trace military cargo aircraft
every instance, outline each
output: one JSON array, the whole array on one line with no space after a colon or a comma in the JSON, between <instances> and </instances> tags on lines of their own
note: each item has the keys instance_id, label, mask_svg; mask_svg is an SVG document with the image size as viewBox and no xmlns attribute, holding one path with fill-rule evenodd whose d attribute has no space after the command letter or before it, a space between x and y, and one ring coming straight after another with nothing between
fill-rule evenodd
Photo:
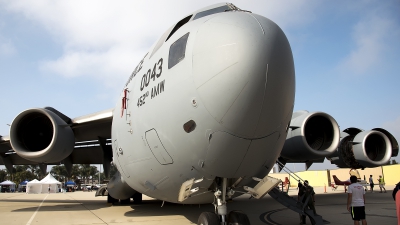
<instances>
[{"instance_id":1,"label":"military cargo aircraft","mask_svg":"<svg viewBox=\"0 0 400 225\"><path fill-rule=\"evenodd\" d=\"M107 188L110 202L114 199L141 201L141 193L168 202L191 204L214 203L217 213L205 212L200 215L198 224L250 224L244 213L226 208L228 200L246 192L259 199L281 182L267 176L277 161L283 162L304 162L309 166L314 162L322 162L326 157L340 167L361 168L385 165L392 156L398 156L398 143L390 133L382 129L366 131L355 128L347 129L341 134L334 118L323 112L293 111L295 92L295 71L291 47L284 33L277 24L263 16L240 9L231 3L221 3L201 9L189 14L165 31L139 63L123 86L115 108L75 118L70 118L52 107L28 109L18 114L11 124L9 136L0 137L0 163L11 169L12 165L27 164L40 164L44 169L47 165L64 164L69 172L74 164L103 164L105 173L109 173L111 162L119 171L110 181Z\"/></svg>"}]
</instances>

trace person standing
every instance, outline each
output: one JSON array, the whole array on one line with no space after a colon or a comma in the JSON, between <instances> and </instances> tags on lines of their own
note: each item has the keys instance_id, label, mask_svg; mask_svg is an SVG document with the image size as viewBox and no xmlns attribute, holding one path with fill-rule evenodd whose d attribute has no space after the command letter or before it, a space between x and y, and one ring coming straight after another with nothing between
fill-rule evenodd
<instances>
[{"instance_id":1,"label":"person standing","mask_svg":"<svg viewBox=\"0 0 400 225\"><path fill-rule=\"evenodd\" d=\"M314 205L315 203L315 193L313 189L309 184L307 180L305 180L303 186L299 188L298 198L299 202L301 197L302 199L303 204L306 204L307 207L312 210L315 215L317 215L316 210ZM301 217L301 223L305 224L306 222L306 217L307 216L303 215Z\"/></svg>"},{"instance_id":2,"label":"person standing","mask_svg":"<svg viewBox=\"0 0 400 225\"><path fill-rule=\"evenodd\" d=\"M303 186L301 182L300 181L299 179L298 184L298 202L300 202L301 198L304 193L304 191L302 189ZM305 222L305 216L304 219L302 214L299 214L300 218L300 224L306 223Z\"/></svg>"},{"instance_id":3,"label":"person standing","mask_svg":"<svg viewBox=\"0 0 400 225\"><path fill-rule=\"evenodd\" d=\"M371 194L373 191L374 184L372 175L370 175L369 181L371 190Z\"/></svg>"},{"instance_id":4,"label":"person standing","mask_svg":"<svg viewBox=\"0 0 400 225\"><path fill-rule=\"evenodd\" d=\"M399 192L400 188L400 181L395 187L392 193L392 196L395 201L396 207L397 217L398 221L398 225L400 225L400 190Z\"/></svg>"},{"instance_id":5,"label":"person standing","mask_svg":"<svg viewBox=\"0 0 400 225\"><path fill-rule=\"evenodd\" d=\"M367 225L366 217L365 212L365 191L363 187L363 186L358 183L357 182L357 177L355 176L351 176L350 179L351 183L348 187L347 209L350 212L355 225L359 225L359 223L360 219L362 221L362 225Z\"/></svg>"},{"instance_id":6,"label":"person standing","mask_svg":"<svg viewBox=\"0 0 400 225\"><path fill-rule=\"evenodd\" d=\"M380 189L380 193L382 193L382 187L384 189L384 193L386 193L386 190L384 186L385 184L384 180L382 176L383 175L379 175L379 179L378 180Z\"/></svg>"}]
</instances>

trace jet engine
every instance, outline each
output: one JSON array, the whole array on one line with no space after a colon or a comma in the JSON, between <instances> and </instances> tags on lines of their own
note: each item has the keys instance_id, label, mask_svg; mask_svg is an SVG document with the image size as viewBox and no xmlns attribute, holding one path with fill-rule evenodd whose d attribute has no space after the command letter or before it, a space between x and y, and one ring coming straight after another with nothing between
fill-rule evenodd
<instances>
[{"instance_id":1,"label":"jet engine","mask_svg":"<svg viewBox=\"0 0 400 225\"><path fill-rule=\"evenodd\" d=\"M286 140L281 153L281 157L288 161L295 162L307 162L320 159L330 155L334 152L338 145L340 136L339 126L333 117L323 112L318 112L298 111L293 113Z\"/></svg>"},{"instance_id":2,"label":"jet engine","mask_svg":"<svg viewBox=\"0 0 400 225\"><path fill-rule=\"evenodd\" d=\"M392 156L397 156L398 150L398 145L396 140L390 133L383 129L378 128L366 131L356 128L348 128L343 131L342 134L341 140L338 147L336 157L332 157L330 160L339 167L347 167L355 169L370 167L375 167L387 164Z\"/></svg>"},{"instance_id":3,"label":"jet engine","mask_svg":"<svg viewBox=\"0 0 400 225\"><path fill-rule=\"evenodd\" d=\"M20 156L28 160L40 163L54 162L58 162L69 156L73 152L75 141L74 134L71 128L67 123L66 118L70 119L53 108L34 108L21 112L13 121L10 128L10 143L15 152Z\"/></svg>"}]
</instances>

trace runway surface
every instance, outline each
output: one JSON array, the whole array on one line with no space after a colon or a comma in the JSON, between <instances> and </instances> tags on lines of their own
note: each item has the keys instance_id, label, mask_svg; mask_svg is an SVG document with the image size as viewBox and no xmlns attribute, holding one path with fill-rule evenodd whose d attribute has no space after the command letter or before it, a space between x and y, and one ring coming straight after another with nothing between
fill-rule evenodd
<instances>
[{"instance_id":1,"label":"runway surface","mask_svg":"<svg viewBox=\"0 0 400 225\"><path fill-rule=\"evenodd\" d=\"M162 207L162 201L149 198L144 196L142 204L119 205L113 205L106 203L106 197L94 197L95 192L80 192L45 194L5 193L0 193L0 224L49 224L53 225L76 224L107 224L176 225L196 224L199 214L204 211L214 211L213 205L185 205L166 203ZM249 195L244 195L228 203L228 210L240 210L245 212L250 219L252 225L286 225L299 224L299 215L281 205L268 195L261 200L249 199ZM343 186L334 191L327 187L328 193L324 193L325 189L320 187L315 189L316 193L316 212L333 225L352 225L353 221L346 209L346 199L348 195L344 193ZM367 193L366 200L367 224L375 224L396 225L397 221L395 205L391 195L394 186L387 186L387 193ZM289 195L295 197L297 193L295 189L289 191ZM306 224L311 224L308 218Z\"/></svg>"}]
</instances>

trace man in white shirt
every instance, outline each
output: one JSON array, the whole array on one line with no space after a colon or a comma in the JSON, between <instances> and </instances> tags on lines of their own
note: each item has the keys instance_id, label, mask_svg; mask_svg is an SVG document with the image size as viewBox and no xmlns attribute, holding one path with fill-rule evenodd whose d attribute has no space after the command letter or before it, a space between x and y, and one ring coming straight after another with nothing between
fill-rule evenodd
<instances>
[{"instance_id":1,"label":"man in white shirt","mask_svg":"<svg viewBox=\"0 0 400 225\"><path fill-rule=\"evenodd\" d=\"M365 191L363 187L363 186L358 183L357 182L357 177L355 176L351 176L350 179L352 184L348 186L348 187L347 210L350 212L355 225L359 225L359 223L360 219L362 221L362 225L367 225L367 223L365 213Z\"/></svg>"},{"instance_id":2,"label":"man in white shirt","mask_svg":"<svg viewBox=\"0 0 400 225\"><path fill-rule=\"evenodd\" d=\"M369 180L371 191L372 192L373 192L374 184L372 175L371 174Z\"/></svg>"}]
</instances>

